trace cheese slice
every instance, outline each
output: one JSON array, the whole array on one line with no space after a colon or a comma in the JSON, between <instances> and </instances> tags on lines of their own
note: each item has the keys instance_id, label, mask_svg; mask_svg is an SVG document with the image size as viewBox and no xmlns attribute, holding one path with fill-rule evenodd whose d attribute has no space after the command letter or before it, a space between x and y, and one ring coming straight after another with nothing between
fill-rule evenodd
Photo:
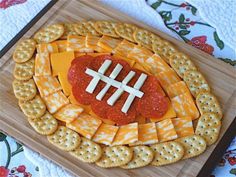
<instances>
[{"instance_id":1,"label":"cheese slice","mask_svg":"<svg viewBox=\"0 0 236 177\"><path fill-rule=\"evenodd\" d=\"M91 107L89 105L85 105L78 103L76 99L74 97L72 93L68 98L70 102L70 103L80 106L82 109L83 107L83 112L89 114L91 110Z\"/></svg>"},{"instance_id":2,"label":"cheese slice","mask_svg":"<svg viewBox=\"0 0 236 177\"><path fill-rule=\"evenodd\" d=\"M83 52L87 53L88 52L93 52L93 49L91 48L86 47L85 44L85 38L84 36L70 35L67 38L67 51Z\"/></svg>"},{"instance_id":3,"label":"cheese slice","mask_svg":"<svg viewBox=\"0 0 236 177\"><path fill-rule=\"evenodd\" d=\"M178 137L173 124L171 120L172 119L166 119L162 121L156 123L157 135L160 142L163 142L173 140L177 138Z\"/></svg>"},{"instance_id":4,"label":"cheese slice","mask_svg":"<svg viewBox=\"0 0 236 177\"><path fill-rule=\"evenodd\" d=\"M56 43L41 43L43 44L38 44L37 47L37 53L58 53L58 47Z\"/></svg>"},{"instance_id":5,"label":"cheese slice","mask_svg":"<svg viewBox=\"0 0 236 177\"><path fill-rule=\"evenodd\" d=\"M171 70L161 72L157 74L157 77L163 89L166 91L169 85L170 86L172 84L176 83L180 81L181 81L181 80L173 69L169 69Z\"/></svg>"},{"instance_id":6,"label":"cheese slice","mask_svg":"<svg viewBox=\"0 0 236 177\"><path fill-rule=\"evenodd\" d=\"M88 34L87 36L86 34L85 45L88 49L89 48L93 49L95 51L100 53L105 52L106 52L106 50L102 48L97 45L98 42L101 37L95 36Z\"/></svg>"},{"instance_id":7,"label":"cheese slice","mask_svg":"<svg viewBox=\"0 0 236 177\"><path fill-rule=\"evenodd\" d=\"M56 92L48 96L44 97L43 98L48 110L51 114L53 114L63 107L64 106L70 103L69 102L69 101L65 95L60 91L59 91L57 92Z\"/></svg>"},{"instance_id":8,"label":"cheese slice","mask_svg":"<svg viewBox=\"0 0 236 177\"><path fill-rule=\"evenodd\" d=\"M86 53L86 55L89 55L95 57L102 55L110 55L110 53L106 53L108 52L104 53Z\"/></svg>"},{"instance_id":9,"label":"cheese slice","mask_svg":"<svg viewBox=\"0 0 236 177\"><path fill-rule=\"evenodd\" d=\"M139 126L141 124L145 124L146 122L146 118L140 115L136 116L136 122L138 122Z\"/></svg>"},{"instance_id":10,"label":"cheese slice","mask_svg":"<svg viewBox=\"0 0 236 177\"><path fill-rule=\"evenodd\" d=\"M158 73L167 71L171 69L171 68L159 55L155 54L150 57L146 59L146 62L149 66L152 74L156 75Z\"/></svg>"},{"instance_id":11,"label":"cheese slice","mask_svg":"<svg viewBox=\"0 0 236 177\"><path fill-rule=\"evenodd\" d=\"M138 141L142 143L140 144L151 145L149 144L154 144L158 142L157 132L155 123L145 123L147 124L142 124L138 126Z\"/></svg>"},{"instance_id":12,"label":"cheese slice","mask_svg":"<svg viewBox=\"0 0 236 177\"><path fill-rule=\"evenodd\" d=\"M151 74L151 73L148 66L146 65L148 64L142 63L142 64L138 62L135 62L134 66L132 67L134 68L142 71L146 73Z\"/></svg>"},{"instance_id":13,"label":"cheese slice","mask_svg":"<svg viewBox=\"0 0 236 177\"><path fill-rule=\"evenodd\" d=\"M179 138L182 137L189 136L194 134L194 130L193 126L192 119L191 117L182 117L180 118L173 118L172 121L173 124L177 134Z\"/></svg>"},{"instance_id":14,"label":"cheese slice","mask_svg":"<svg viewBox=\"0 0 236 177\"><path fill-rule=\"evenodd\" d=\"M193 120L199 117L199 112L190 93L185 93L180 95L179 95L171 99L172 105L177 115L177 117L183 117L190 116L192 119Z\"/></svg>"},{"instance_id":15,"label":"cheese slice","mask_svg":"<svg viewBox=\"0 0 236 177\"><path fill-rule=\"evenodd\" d=\"M124 57L120 55L116 54L115 55L114 53L113 58L117 59L121 59L127 62L128 64L129 62L130 67L133 67L135 63L135 60L127 58L128 57Z\"/></svg>"},{"instance_id":16,"label":"cheese slice","mask_svg":"<svg viewBox=\"0 0 236 177\"><path fill-rule=\"evenodd\" d=\"M67 40L57 40L54 42L52 42L56 44L58 48L58 52L66 52L67 46Z\"/></svg>"},{"instance_id":17,"label":"cheese slice","mask_svg":"<svg viewBox=\"0 0 236 177\"><path fill-rule=\"evenodd\" d=\"M80 116L73 121L69 123L66 124L67 127L77 132L83 136L89 139L93 138L92 137L95 133L99 127L102 123L102 121L98 119L87 114L81 114Z\"/></svg>"},{"instance_id":18,"label":"cheese slice","mask_svg":"<svg viewBox=\"0 0 236 177\"><path fill-rule=\"evenodd\" d=\"M144 47L142 47L137 45L128 53L127 57L131 59L133 59L143 64L144 62L145 64L146 59L153 55L153 53L149 50Z\"/></svg>"},{"instance_id":19,"label":"cheese slice","mask_svg":"<svg viewBox=\"0 0 236 177\"><path fill-rule=\"evenodd\" d=\"M129 56L128 55L134 47L136 45L134 44L133 43L128 41L124 39L125 40L120 41L122 42L118 44L116 48L114 48L113 52L115 55L119 55L125 57Z\"/></svg>"},{"instance_id":20,"label":"cheese slice","mask_svg":"<svg viewBox=\"0 0 236 177\"><path fill-rule=\"evenodd\" d=\"M112 125L116 125L114 124L116 123L108 119L104 119L95 114L91 109L91 106L90 109L88 113L92 116L97 118L101 120L104 124Z\"/></svg>"},{"instance_id":21,"label":"cheese slice","mask_svg":"<svg viewBox=\"0 0 236 177\"><path fill-rule=\"evenodd\" d=\"M83 108L77 105L73 104L69 104L63 107L58 111L54 114L54 117L57 119L67 123L71 122L76 118L83 112Z\"/></svg>"},{"instance_id":22,"label":"cheese slice","mask_svg":"<svg viewBox=\"0 0 236 177\"><path fill-rule=\"evenodd\" d=\"M60 72L58 75L58 79L60 83L64 93L65 93L66 96L69 96L72 92L72 87L67 78L67 74Z\"/></svg>"},{"instance_id":23,"label":"cheese slice","mask_svg":"<svg viewBox=\"0 0 236 177\"><path fill-rule=\"evenodd\" d=\"M177 82L168 86L166 91L169 97L172 98L176 96L180 95L184 93L189 93L190 95L190 92L187 86L184 81L179 81L181 82Z\"/></svg>"},{"instance_id":24,"label":"cheese slice","mask_svg":"<svg viewBox=\"0 0 236 177\"><path fill-rule=\"evenodd\" d=\"M35 64L35 76L44 76L51 75L51 66L50 62L49 55L48 53L38 53L37 55L36 53Z\"/></svg>"},{"instance_id":25,"label":"cheese slice","mask_svg":"<svg viewBox=\"0 0 236 177\"><path fill-rule=\"evenodd\" d=\"M62 89L61 86L56 77L50 76L35 76L33 77L38 89L40 94L42 97L47 96L58 91Z\"/></svg>"},{"instance_id":26,"label":"cheese slice","mask_svg":"<svg viewBox=\"0 0 236 177\"><path fill-rule=\"evenodd\" d=\"M113 49L117 47L120 42L121 44L121 40L120 39L116 39L108 36L102 36L99 40L97 44L98 46L102 48L107 52L111 53Z\"/></svg>"},{"instance_id":27,"label":"cheese slice","mask_svg":"<svg viewBox=\"0 0 236 177\"><path fill-rule=\"evenodd\" d=\"M111 145L111 143L112 143L115 136L119 128L120 127L115 126L102 123L100 127L98 129L93 137L93 141L99 143L107 145Z\"/></svg>"},{"instance_id":28,"label":"cheese slice","mask_svg":"<svg viewBox=\"0 0 236 177\"><path fill-rule=\"evenodd\" d=\"M130 144L134 143L138 141L138 124L136 123L132 123L130 124L129 124L121 126L120 127L116 135L112 144L113 145L121 145Z\"/></svg>"}]
</instances>

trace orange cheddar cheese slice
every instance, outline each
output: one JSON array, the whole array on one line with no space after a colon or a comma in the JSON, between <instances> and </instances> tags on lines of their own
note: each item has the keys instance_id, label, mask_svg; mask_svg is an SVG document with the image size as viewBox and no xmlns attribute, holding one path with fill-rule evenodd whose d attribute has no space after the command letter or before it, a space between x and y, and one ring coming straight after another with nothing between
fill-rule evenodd
<instances>
[{"instance_id":1,"label":"orange cheddar cheese slice","mask_svg":"<svg viewBox=\"0 0 236 177\"><path fill-rule=\"evenodd\" d=\"M138 126L138 141L142 143L141 144L149 145L150 144L154 144L158 142L157 132L155 123L145 123L147 124L142 124Z\"/></svg>"},{"instance_id":2,"label":"orange cheddar cheese slice","mask_svg":"<svg viewBox=\"0 0 236 177\"><path fill-rule=\"evenodd\" d=\"M58 75L58 79L61 85L62 89L66 96L69 96L72 92L72 88L70 84L69 83L68 79L67 78L67 74L60 72Z\"/></svg>"},{"instance_id":3,"label":"orange cheddar cheese slice","mask_svg":"<svg viewBox=\"0 0 236 177\"><path fill-rule=\"evenodd\" d=\"M40 94L42 97L47 96L58 91L62 89L60 84L56 77L50 76L35 76L33 77L38 89Z\"/></svg>"},{"instance_id":4,"label":"orange cheddar cheese slice","mask_svg":"<svg viewBox=\"0 0 236 177\"><path fill-rule=\"evenodd\" d=\"M185 93L180 95L179 95L171 99L172 105L177 115L177 117L183 117L190 116L192 119L193 120L199 117L199 112L190 93Z\"/></svg>"},{"instance_id":5,"label":"orange cheddar cheese slice","mask_svg":"<svg viewBox=\"0 0 236 177\"><path fill-rule=\"evenodd\" d=\"M136 122L138 122L138 124L145 124L146 122L146 118L141 115L138 115L136 118Z\"/></svg>"},{"instance_id":6,"label":"orange cheddar cheese slice","mask_svg":"<svg viewBox=\"0 0 236 177\"><path fill-rule=\"evenodd\" d=\"M102 123L100 127L98 129L93 137L93 141L95 141L95 142L107 145L111 145L111 143L112 143L115 136L119 128L120 127L115 126Z\"/></svg>"},{"instance_id":7,"label":"orange cheddar cheese slice","mask_svg":"<svg viewBox=\"0 0 236 177\"><path fill-rule=\"evenodd\" d=\"M93 52L93 49L89 48L85 46L85 41L86 37L82 36L73 35L69 35L67 38L67 51L83 52L87 53L88 52Z\"/></svg>"},{"instance_id":8,"label":"orange cheddar cheese slice","mask_svg":"<svg viewBox=\"0 0 236 177\"><path fill-rule=\"evenodd\" d=\"M101 37L95 36L88 34L87 36L86 34L85 45L87 48L90 48L97 52L102 53L107 51L97 45L98 42Z\"/></svg>"},{"instance_id":9,"label":"orange cheddar cheese slice","mask_svg":"<svg viewBox=\"0 0 236 177\"><path fill-rule=\"evenodd\" d=\"M89 55L95 57L102 55L110 55L110 53L106 53L108 52L104 53L86 53L86 55Z\"/></svg>"},{"instance_id":10,"label":"orange cheddar cheese slice","mask_svg":"<svg viewBox=\"0 0 236 177\"><path fill-rule=\"evenodd\" d=\"M170 85L180 81L182 80L177 76L176 72L172 69L171 69L167 71L163 71L157 74L157 77L161 85L166 92L167 89L169 85L170 87Z\"/></svg>"},{"instance_id":11,"label":"orange cheddar cheese slice","mask_svg":"<svg viewBox=\"0 0 236 177\"><path fill-rule=\"evenodd\" d=\"M151 74L149 69L145 63L140 64L139 62L135 62L134 66L133 67L133 68L138 69L146 73Z\"/></svg>"},{"instance_id":12,"label":"orange cheddar cheese slice","mask_svg":"<svg viewBox=\"0 0 236 177\"><path fill-rule=\"evenodd\" d=\"M107 52L111 53L113 50L113 49L117 47L120 42L121 44L121 40L120 39L116 39L108 36L102 36L99 40L97 44L97 45L103 49Z\"/></svg>"},{"instance_id":13,"label":"orange cheddar cheese slice","mask_svg":"<svg viewBox=\"0 0 236 177\"><path fill-rule=\"evenodd\" d=\"M189 136L194 134L194 130L193 126L192 119L191 117L183 117L181 118L173 118L172 121L173 124L177 134L179 138L182 137Z\"/></svg>"},{"instance_id":14,"label":"orange cheddar cheese slice","mask_svg":"<svg viewBox=\"0 0 236 177\"><path fill-rule=\"evenodd\" d=\"M149 50L144 47L142 47L137 45L128 53L127 57L131 59L133 59L143 64L144 62L145 64L146 59L147 59L154 54Z\"/></svg>"},{"instance_id":15,"label":"orange cheddar cheese slice","mask_svg":"<svg viewBox=\"0 0 236 177\"><path fill-rule=\"evenodd\" d=\"M63 91L60 91L56 92L46 97L43 97L45 103L49 112L52 114L53 114L66 105L69 104L69 100L67 98L62 92Z\"/></svg>"},{"instance_id":16,"label":"orange cheddar cheese slice","mask_svg":"<svg viewBox=\"0 0 236 177\"><path fill-rule=\"evenodd\" d=\"M82 107L84 111L82 111L89 114L91 110L90 106L88 105L83 105L77 102L77 101L74 97L72 93L68 98L70 102L71 103L79 106Z\"/></svg>"},{"instance_id":17,"label":"orange cheddar cheese slice","mask_svg":"<svg viewBox=\"0 0 236 177\"><path fill-rule=\"evenodd\" d=\"M133 67L135 63L135 60L130 59L126 57L121 56L117 54L114 54L113 57L117 59L121 59L127 62L127 64L128 62L130 66Z\"/></svg>"},{"instance_id":18,"label":"orange cheddar cheese slice","mask_svg":"<svg viewBox=\"0 0 236 177\"><path fill-rule=\"evenodd\" d=\"M150 118L151 123L152 122L156 122L171 118L175 118L176 116L176 114L169 99L168 100L169 105L168 103L168 109L166 113L160 118Z\"/></svg>"},{"instance_id":19,"label":"orange cheddar cheese slice","mask_svg":"<svg viewBox=\"0 0 236 177\"><path fill-rule=\"evenodd\" d=\"M58 40L53 43L57 43L56 44L58 48L58 52L66 52L67 48L67 40Z\"/></svg>"},{"instance_id":20,"label":"orange cheddar cheese slice","mask_svg":"<svg viewBox=\"0 0 236 177\"><path fill-rule=\"evenodd\" d=\"M113 53L117 55L124 56L122 57L127 57L128 55L134 47L136 45L132 43L124 39L124 41L123 39L115 49L114 47Z\"/></svg>"},{"instance_id":21,"label":"orange cheddar cheese slice","mask_svg":"<svg viewBox=\"0 0 236 177\"><path fill-rule=\"evenodd\" d=\"M152 74L157 75L157 73L164 72L170 70L171 68L159 55L155 54L150 57L146 59L146 62L149 66L152 73Z\"/></svg>"},{"instance_id":22,"label":"orange cheddar cheese slice","mask_svg":"<svg viewBox=\"0 0 236 177\"><path fill-rule=\"evenodd\" d=\"M58 51L58 47L56 43L41 43L43 44L38 44L37 47L37 53L57 53Z\"/></svg>"},{"instance_id":23,"label":"orange cheddar cheese slice","mask_svg":"<svg viewBox=\"0 0 236 177\"><path fill-rule=\"evenodd\" d=\"M173 124L171 120L172 119L166 119L162 121L156 123L157 135L160 142L163 142L176 139L178 137Z\"/></svg>"},{"instance_id":24,"label":"orange cheddar cheese slice","mask_svg":"<svg viewBox=\"0 0 236 177\"><path fill-rule=\"evenodd\" d=\"M168 86L166 90L167 93L170 98L172 98L176 96L180 95L184 93L189 93L190 95L190 92L187 86L184 81L179 81L181 82L177 82Z\"/></svg>"},{"instance_id":25,"label":"orange cheddar cheese slice","mask_svg":"<svg viewBox=\"0 0 236 177\"><path fill-rule=\"evenodd\" d=\"M98 119L87 114L81 114L80 116L71 122L66 124L67 127L77 132L83 136L89 139L91 139L99 127L102 123L102 121Z\"/></svg>"},{"instance_id":26,"label":"orange cheddar cheese slice","mask_svg":"<svg viewBox=\"0 0 236 177\"><path fill-rule=\"evenodd\" d=\"M112 121L108 119L104 119L95 114L92 110L90 106L89 108L89 112L88 113L92 116L97 118L101 120L103 123L111 125L115 125L115 122Z\"/></svg>"},{"instance_id":27,"label":"orange cheddar cheese slice","mask_svg":"<svg viewBox=\"0 0 236 177\"><path fill-rule=\"evenodd\" d=\"M48 53L38 53L37 55L36 53L35 64L35 76L40 76L51 75L51 66L50 62L49 55Z\"/></svg>"},{"instance_id":28,"label":"orange cheddar cheese slice","mask_svg":"<svg viewBox=\"0 0 236 177\"><path fill-rule=\"evenodd\" d=\"M58 111L54 114L54 117L57 119L67 123L71 122L76 118L83 112L83 108L77 105L73 104L69 104L63 107Z\"/></svg>"},{"instance_id":29,"label":"orange cheddar cheese slice","mask_svg":"<svg viewBox=\"0 0 236 177\"><path fill-rule=\"evenodd\" d=\"M138 123L133 123L125 125L119 127L119 129L116 135L112 144L113 145L119 145L130 144L134 143L138 141Z\"/></svg>"}]
</instances>

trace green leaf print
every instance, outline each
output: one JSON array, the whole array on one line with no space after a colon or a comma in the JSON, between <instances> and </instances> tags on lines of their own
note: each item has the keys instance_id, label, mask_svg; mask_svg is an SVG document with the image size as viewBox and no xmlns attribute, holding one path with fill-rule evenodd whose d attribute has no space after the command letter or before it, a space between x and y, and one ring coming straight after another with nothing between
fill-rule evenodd
<instances>
[{"instance_id":1,"label":"green leaf print","mask_svg":"<svg viewBox=\"0 0 236 177\"><path fill-rule=\"evenodd\" d=\"M169 21L173 18L172 17L171 11L163 11L159 12L159 13L163 19L165 21Z\"/></svg>"},{"instance_id":2,"label":"green leaf print","mask_svg":"<svg viewBox=\"0 0 236 177\"><path fill-rule=\"evenodd\" d=\"M184 23L185 19L185 17L182 13L179 17L179 23Z\"/></svg>"},{"instance_id":3,"label":"green leaf print","mask_svg":"<svg viewBox=\"0 0 236 177\"><path fill-rule=\"evenodd\" d=\"M230 170L230 174L232 174L236 175L236 168L233 168Z\"/></svg>"},{"instance_id":4,"label":"green leaf print","mask_svg":"<svg viewBox=\"0 0 236 177\"><path fill-rule=\"evenodd\" d=\"M192 14L195 15L196 15L197 9L196 8L192 6L191 9Z\"/></svg>"},{"instance_id":5,"label":"green leaf print","mask_svg":"<svg viewBox=\"0 0 236 177\"><path fill-rule=\"evenodd\" d=\"M216 31L212 34L214 35L214 39L218 47L222 50L224 47L224 42L221 40L220 39L217 34Z\"/></svg>"},{"instance_id":6,"label":"green leaf print","mask_svg":"<svg viewBox=\"0 0 236 177\"><path fill-rule=\"evenodd\" d=\"M186 30L180 30L179 33L181 36L184 36L190 33L190 31Z\"/></svg>"},{"instance_id":7,"label":"green leaf print","mask_svg":"<svg viewBox=\"0 0 236 177\"><path fill-rule=\"evenodd\" d=\"M152 4L151 7L156 10L161 4L162 2L162 0L158 0L158 1Z\"/></svg>"}]
</instances>

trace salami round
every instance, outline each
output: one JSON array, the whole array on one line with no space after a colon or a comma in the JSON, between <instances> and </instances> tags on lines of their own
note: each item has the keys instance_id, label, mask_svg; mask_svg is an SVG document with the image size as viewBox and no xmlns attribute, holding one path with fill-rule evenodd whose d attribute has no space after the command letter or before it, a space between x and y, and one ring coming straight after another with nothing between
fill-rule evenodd
<instances>
[{"instance_id":1,"label":"salami round","mask_svg":"<svg viewBox=\"0 0 236 177\"><path fill-rule=\"evenodd\" d=\"M161 94L163 96L165 96L165 94L160 85L158 79L154 76L150 76L150 74L141 88L140 90L144 92L145 94L149 94L157 92Z\"/></svg>"}]
</instances>

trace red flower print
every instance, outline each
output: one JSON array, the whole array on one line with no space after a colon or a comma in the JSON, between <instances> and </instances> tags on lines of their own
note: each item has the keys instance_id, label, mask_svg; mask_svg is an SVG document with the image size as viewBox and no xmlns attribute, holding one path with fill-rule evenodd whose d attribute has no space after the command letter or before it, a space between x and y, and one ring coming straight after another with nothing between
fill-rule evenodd
<instances>
[{"instance_id":1,"label":"red flower print","mask_svg":"<svg viewBox=\"0 0 236 177\"><path fill-rule=\"evenodd\" d=\"M28 0L2 0L0 3L0 8L5 9L9 7L14 5L23 3L27 1Z\"/></svg>"},{"instance_id":2,"label":"red flower print","mask_svg":"<svg viewBox=\"0 0 236 177\"><path fill-rule=\"evenodd\" d=\"M228 160L229 164L232 166L236 164L236 157L229 157Z\"/></svg>"},{"instance_id":3,"label":"red flower print","mask_svg":"<svg viewBox=\"0 0 236 177\"><path fill-rule=\"evenodd\" d=\"M207 37L205 36L197 36L199 37L195 37L193 38L189 41L187 43L207 53L212 55L212 54L214 50L213 46L210 45L206 43Z\"/></svg>"},{"instance_id":4,"label":"red flower print","mask_svg":"<svg viewBox=\"0 0 236 177\"><path fill-rule=\"evenodd\" d=\"M21 173L25 172L26 168L25 165L20 165L17 169L18 172Z\"/></svg>"},{"instance_id":5,"label":"red flower print","mask_svg":"<svg viewBox=\"0 0 236 177\"><path fill-rule=\"evenodd\" d=\"M182 3L181 5L180 3L180 7L186 7L188 5L186 3Z\"/></svg>"},{"instance_id":6,"label":"red flower print","mask_svg":"<svg viewBox=\"0 0 236 177\"><path fill-rule=\"evenodd\" d=\"M9 173L9 169L4 168L6 167L0 166L0 177L7 177Z\"/></svg>"}]
</instances>

